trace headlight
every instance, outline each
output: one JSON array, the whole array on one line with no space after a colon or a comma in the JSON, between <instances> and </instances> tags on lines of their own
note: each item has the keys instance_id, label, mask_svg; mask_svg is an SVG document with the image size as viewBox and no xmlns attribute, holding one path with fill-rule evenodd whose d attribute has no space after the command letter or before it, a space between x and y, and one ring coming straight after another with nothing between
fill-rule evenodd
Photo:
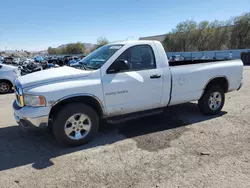
<instances>
[{"instance_id":1,"label":"headlight","mask_svg":"<svg viewBox=\"0 0 250 188\"><path fill-rule=\"evenodd\" d=\"M24 94L24 102L25 106L34 106L32 107L46 106L46 101L45 97L41 96L32 95L26 94Z\"/></svg>"}]
</instances>

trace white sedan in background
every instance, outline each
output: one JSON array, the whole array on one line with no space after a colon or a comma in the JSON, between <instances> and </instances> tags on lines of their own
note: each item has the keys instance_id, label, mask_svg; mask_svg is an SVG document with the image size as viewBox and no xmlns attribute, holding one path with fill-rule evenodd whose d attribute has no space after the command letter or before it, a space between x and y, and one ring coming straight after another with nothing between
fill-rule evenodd
<instances>
[{"instance_id":1,"label":"white sedan in background","mask_svg":"<svg viewBox=\"0 0 250 188\"><path fill-rule=\"evenodd\" d=\"M1 64L0 65L0 94L4 94L9 93L13 90L13 87L15 79L21 75L20 72L20 71L17 67L9 65Z\"/></svg>"},{"instance_id":2,"label":"white sedan in background","mask_svg":"<svg viewBox=\"0 0 250 188\"><path fill-rule=\"evenodd\" d=\"M1 64L4 60L4 57L0 56L0 62Z\"/></svg>"}]
</instances>

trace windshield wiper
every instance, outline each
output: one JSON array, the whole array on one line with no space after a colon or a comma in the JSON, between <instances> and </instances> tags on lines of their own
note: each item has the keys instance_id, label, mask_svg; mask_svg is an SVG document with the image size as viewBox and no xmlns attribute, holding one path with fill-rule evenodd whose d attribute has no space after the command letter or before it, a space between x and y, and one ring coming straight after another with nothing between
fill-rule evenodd
<instances>
[{"instance_id":1,"label":"windshield wiper","mask_svg":"<svg viewBox=\"0 0 250 188\"><path fill-rule=\"evenodd\" d=\"M81 64L85 70L87 70L86 65L87 67L87 64L82 62L80 62L80 66Z\"/></svg>"},{"instance_id":2,"label":"windshield wiper","mask_svg":"<svg viewBox=\"0 0 250 188\"><path fill-rule=\"evenodd\" d=\"M79 66L80 64L85 70L90 69L95 70L99 68L91 66L90 66L86 63L82 62L79 62Z\"/></svg>"}]
</instances>

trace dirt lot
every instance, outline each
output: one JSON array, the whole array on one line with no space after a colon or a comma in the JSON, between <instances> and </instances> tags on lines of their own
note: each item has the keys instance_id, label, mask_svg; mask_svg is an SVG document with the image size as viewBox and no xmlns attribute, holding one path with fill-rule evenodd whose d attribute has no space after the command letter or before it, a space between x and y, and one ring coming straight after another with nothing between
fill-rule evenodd
<instances>
[{"instance_id":1,"label":"dirt lot","mask_svg":"<svg viewBox=\"0 0 250 188\"><path fill-rule=\"evenodd\" d=\"M221 188L228 187L250 188L250 78L250 67L245 67L244 74L244 86L240 91L227 94L225 107L220 115L205 117L201 115L195 103L191 103L170 107L165 113L164 118L157 116L150 117L114 126L109 125L102 129L94 141L85 146L74 148L62 148L54 139L50 132L39 136L30 135L20 130L14 120L11 105L14 98L13 94L0 96L0 187L56 187L112 187L116 188L127 187L165 187L217 187Z\"/></svg>"}]
</instances>

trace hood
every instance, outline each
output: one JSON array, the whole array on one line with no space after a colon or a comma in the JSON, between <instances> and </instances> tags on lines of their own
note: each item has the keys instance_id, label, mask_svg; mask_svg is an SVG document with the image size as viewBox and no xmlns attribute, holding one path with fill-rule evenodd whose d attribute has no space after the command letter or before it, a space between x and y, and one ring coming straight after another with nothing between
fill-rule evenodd
<instances>
[{"instance_id":1,"label":"hood","mask_svg":"<svg viewBox=\"0 0 250 188\"><path fill-rule=\"evenodd\" d=\"M91 72L92 71L87 71L69 67L65 66L64 67L54 68L37 72L32 73L24 76L19 77L18 79L20 82L23 88L24 88L36 85L45 84L47 83L59 81L71 79L88 76Z\"/></svg>"}]
</instances>

